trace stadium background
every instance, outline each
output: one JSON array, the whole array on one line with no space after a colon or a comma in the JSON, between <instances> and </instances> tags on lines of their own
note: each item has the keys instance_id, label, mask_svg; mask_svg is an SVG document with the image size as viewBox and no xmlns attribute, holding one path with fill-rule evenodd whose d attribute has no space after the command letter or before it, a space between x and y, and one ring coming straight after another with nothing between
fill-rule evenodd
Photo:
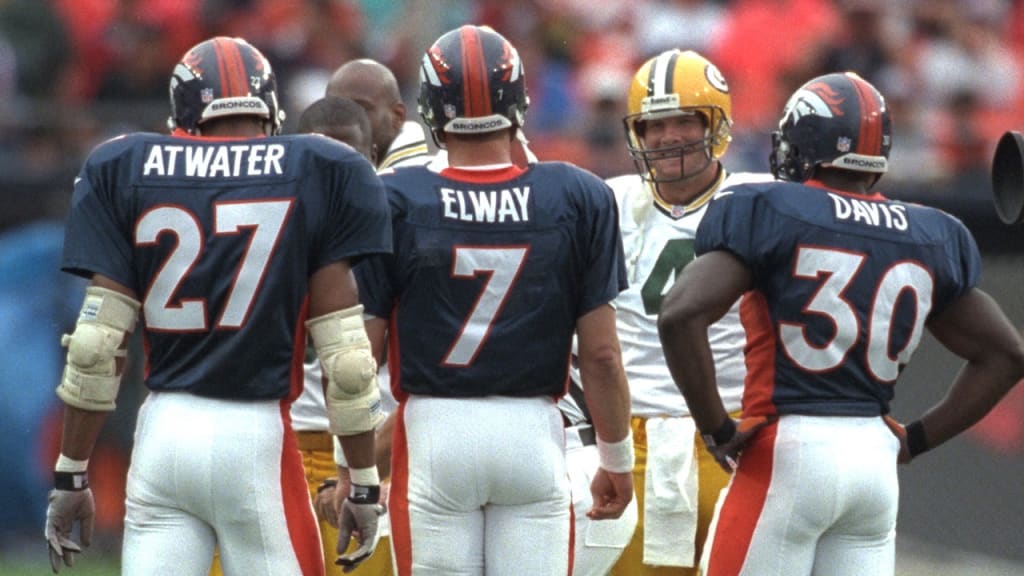
<instances>
[{"instance_id":1,"label":"stadium background","mask_svg":"<svg viewBox=\"0 0 1024 576\"><path fill-rule=\"evenodd\" d=\"M668 47L696 48L720 66L732 87L736 136L724 163L732 170L767 170L768 135L787 95L806 79L823 72L852 68L886 93L895 124L892 169L880 187L888 195L942 207L961 217L977 236L985 256L983 286L996 296L1018 326L1024 326L1024 229L999 225L992 209L988 170L995 142L1006 129L1024 129L1024 1L1016 0L634 0L630 2L563 0L0 0L0 574L43 574L46 551L41 536L50 469L56 453L59 406L53 392L63 360L58 335L70 327L80 305L82 284L58 272L61 229L74 175L89 149L108 137L134 130L163 131L167 112L167 78L177 58L194 43L213 34L242 35L263 51L275 65L290 130L303 107L321 95L329 73L348 58L369 56L388 64L399 78L411 118L415 118L416 73L422 51L442 32L465 22L490 24L517 44L524 60L532 103L526 122L532 146L541 158L571 160L605 177L632 171L620 126L631 72L646 58ZM1024 387L1019 387L997 410L968 434L901 470L898 564L900 574L1024 574ZM92 462L92 477L100 510L96 542L74 573L115 573L121 526L124 475L137 406L144 394L135 362ZM958 363L928 337L901 379L894 408L897 418L910 419L940 397Z\"/></svg>"}]
</instances>

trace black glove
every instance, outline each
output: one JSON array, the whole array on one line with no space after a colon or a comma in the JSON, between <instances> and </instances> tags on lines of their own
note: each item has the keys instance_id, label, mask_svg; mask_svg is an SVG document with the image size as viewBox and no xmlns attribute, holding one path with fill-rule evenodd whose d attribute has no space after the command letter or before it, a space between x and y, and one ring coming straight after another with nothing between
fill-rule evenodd
<instances>
[{"instance_id":1,"label":"black glove","mask_svg":"<svg viewBox=\"0 0 1024 576\"><path fill-rule=\"evenodd\" d=\"M80 522L79 533L82 545L88 547L91 542L95 512L94 498L85 473L55 472L55 488L49 492L49 497L44 534L48 544L50 562L53 573L59 573L62 564L69 567L73 566L76 555L81 552L81 547L70 538L75 522Z\"/></svg>"},{"instance_id":2,"label":"black glove","mask_svg":"<svg viewBox=\"0 0 1024 576\"><path fill-rule=\"evenodd\" d=\"M339 518L339 533L336 551L340 556L336 559L335 564L343 567L343 572L347 573L352 571L362 562L372 555L380 539L378 524L379 518L387 511L380 502L380 486L363 486L352 483L350 494L341 507ZM348 554L344 554L354 534L360 547Z\"/></svg>"},{"instance_id":3,"label":"black glove","mask_svg":"<svg viewBox=\"0 0 1024 576\"><path fill-rule=\"evenodd\" d=\"M714 433L702 435L708 450L723 469L727 472L731 473L737 468L739 455L752 437L762 428L776 421L777 416L760 416L744 418L737 422L731 418L727 418L726 422Z\"/></svg>"}]
</instances>

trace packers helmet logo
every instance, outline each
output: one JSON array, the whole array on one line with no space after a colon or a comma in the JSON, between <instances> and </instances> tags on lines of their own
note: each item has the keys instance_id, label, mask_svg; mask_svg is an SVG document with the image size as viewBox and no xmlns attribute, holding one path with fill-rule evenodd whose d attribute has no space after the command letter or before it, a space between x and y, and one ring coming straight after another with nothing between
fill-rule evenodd
<instances>
[{"instance_id":1,"label":"packers helmet logo","mask_svg":"<svg viewBox=\"0 0 1024 576\"><path fill-rule=\"evenodd\" d=\"M718 90L724 93L728 93L729 89L724 76L717 67L709 62L706 66L704 71L705 77L709 84Z\"/></svg>"}]
</instances>

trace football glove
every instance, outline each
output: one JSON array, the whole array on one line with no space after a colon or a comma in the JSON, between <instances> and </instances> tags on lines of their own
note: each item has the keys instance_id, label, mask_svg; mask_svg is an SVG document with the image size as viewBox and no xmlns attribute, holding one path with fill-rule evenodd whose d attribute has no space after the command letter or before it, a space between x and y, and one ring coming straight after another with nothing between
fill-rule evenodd
<instances>
[{"instance_id":1,"label":"football glove","mask_svg":"<svg viewBox=\"0 0 1024 576\"><path fill-rule=\"evenodd\" d=\"M712 434L701 434L709 451L718 463L726 472L731 473L737 468L739 456L747 444L756 434L760 429L776 421L777 416L759 416L743 418L739 421L728 419L722 427Z\"/></svg>"},{"instance_id":2,"label":"football glove","mask_svg":"<svg viewBox=\"0 0 1024 576\"><path fill-rule=\"evenodd\" d=\"M336 551L340 556L336 559L335 564L343 567L343 573L349 573L372 555L380 538L378 527L379 517L385 513L386 509L380 502L380 486L364 486L352 484L350 496L344 501L339 514L339 533ZM349 554L344 554L353 535L357 538L358 548Z\"/></svg>"},{"instance_id":3,"label":"football glove","mask_svg":"<svg viewBox=\"0 0 1024 576\"><path fill-rule=\"evenodd\" d=\"M53 573L59 573L62 564L69 567L73 566L77 554L81 553L81 546L70 538L75 523L79 522L79 534L82 546L88 547L91 542L95 512L94 497L84 474L57 473L57 488L50 491L44 534L48 544L50 562Z\"/></svg>"}]
</instances>

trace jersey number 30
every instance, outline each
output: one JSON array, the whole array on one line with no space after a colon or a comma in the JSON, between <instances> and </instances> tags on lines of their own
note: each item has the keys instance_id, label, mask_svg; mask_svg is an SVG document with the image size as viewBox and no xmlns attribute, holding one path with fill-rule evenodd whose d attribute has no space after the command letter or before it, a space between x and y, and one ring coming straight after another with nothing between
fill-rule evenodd
<instances>
[{"instance_id":1,"label":"jersey number 30","mask_svg":"<svg viewBox=\"0 0 1024 576\"><path fill-rule=\"evenodd\" d=\"M800 247L793 276L799 278L820 281L820 286L803 310L804 314L823 316L835 326L834 336L822 346L807 341L804 324L780 321L779 334L785 352L796 364L811 372L827 371L837 368L857 342L860 332L859 319L845 293L868 258L865 254L814 247ZM874 377L883 382L894 382L899 375L900 365L907 363L921 340L925 319L932 307L933 278L924 267L914 261L903 261L894 264L883 273L874 292L867 328L866 365ZM890 354L892 327L900 297L906 291L912 293L915 306L914 321L906 344L894 357Z\"/></svg>"}]
</instances>

